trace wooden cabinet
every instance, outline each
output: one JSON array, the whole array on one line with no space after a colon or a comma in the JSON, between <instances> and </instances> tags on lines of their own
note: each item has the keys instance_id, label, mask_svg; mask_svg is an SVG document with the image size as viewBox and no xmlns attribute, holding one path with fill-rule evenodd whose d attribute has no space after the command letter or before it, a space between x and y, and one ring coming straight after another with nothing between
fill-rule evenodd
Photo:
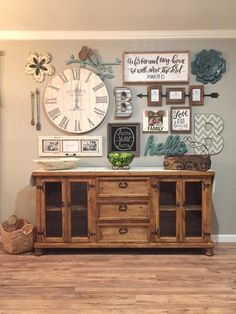
<instances>
[{"instance_id":1,"label":"wooden cabinet","mask_svg":"<svg viewBox=\"0 0 236 314\"><path fill-rule=\"evenodd\" d=\"M147 167L125 171L107 170L99 168L85 168L63 171L36 171L32 174L35 179L37 191L37 240L35 244L36 253L40 254L41 249L52 248L88 248L111 247L166 248L200 248L205 249L207 255L213 255L214 244L211 240L211 202L212 184L214 177L214 171L203 172L182 170L174 171Z\"/></svg>"},{"instance_id":2,"label":"wooden cabinet","mask_svg":"<svg viewBox=\"0 0 236 314\"><path fill-rule=\"evenodd\" d=\"M37 241L46 247L50 243L55 247L60 247L60 244L73 242L80 243L93 241L91 235L94 234L93 213L95 206L95 195L93 195L94 186L94 180L81 178L72 178L46 176L36 178L37 198Z\"/></svg>"}]
</instances>

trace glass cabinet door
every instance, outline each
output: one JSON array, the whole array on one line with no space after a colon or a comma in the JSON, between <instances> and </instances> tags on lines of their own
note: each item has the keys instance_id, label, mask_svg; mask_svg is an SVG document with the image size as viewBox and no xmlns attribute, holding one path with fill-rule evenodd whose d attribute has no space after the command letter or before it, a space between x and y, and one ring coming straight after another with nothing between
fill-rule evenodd
<instances>
[{"instance_id":1,"label":"glass cabinet door","mask_svg":"<svg viewBox=\"0 0 236 314\"><path fill-rule=\"evenodd\" d=\"M70 227L70 233L69 237L73 238L76 237L87 238L88 236L88 182L78 181L70 181L69 184L69 201L70 215L68 215L70 218L70 223L69 221Z\"/></svg>"},{"instance_id":2,"label":"glass cabinet door","mask_svg":"<svg viewBox=\"0 0 236 314\"><path fill-rule=\"evenodd\" d=\"M44 236L47 238L62 238L63 236L63 223L62 219L63 215L62 213L64 205L63 198L62 193L63 195L62 189L63 191L62 182L60 181L45 181L43 182L44 196L44 203L45 211L43 212L45 216L43 220L45 223L44 232Z\"/></svg>"},{"instance_id":3,"label":"glass cabinet door","mask_svg":"<svg viewBox=\"0 0 236 314\"><path fill-rule=\"evenodd\" d=\"M159 227L158 229L160 238L167 238L165 239L172 238L169 240L173 241L173 238L176 238L177 230L176 231L177 211L177 181L159 181Z\"/></svg>"},{"instance_id":4,"label":"glass cabinet door","mask_svg":"<svg viewBox=\"0 0 236 314\"><path fill-rule=\"evenodd\" d=\"M185 238L200 237L202 237L202 185L203 185L202 181L185 181L183 182L184 186L184 200L183 204L184 214L184 222Z\"/></svg>"}]
</instances>

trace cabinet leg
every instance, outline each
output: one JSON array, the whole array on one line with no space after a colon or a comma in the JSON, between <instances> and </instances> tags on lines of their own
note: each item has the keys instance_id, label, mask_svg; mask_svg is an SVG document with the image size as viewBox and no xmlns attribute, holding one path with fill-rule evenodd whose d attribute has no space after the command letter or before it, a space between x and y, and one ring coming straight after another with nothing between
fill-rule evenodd
<instances>
[{"instance_id":1,"label":"cabinet leg","mask_svg":"<svg viewBox=\"0 0 236 314\"><path fill-rule=\"evenodd\" d=\"M35 256L41 256L43 252L42 253L42 249L38 248L35 248L34 253Z\"/></svg>"},{"instance_id":2,"label":"cabinet leg","mask_svg":"<svg viewBox=\"0 0 236 314\"><path fill-rule=\"evenodd\" d=\"M208 248L207 250L206 248L205 255L210 257L213 256L214 256L214 249L212 248Z\"/></svg>"}]
</instances>

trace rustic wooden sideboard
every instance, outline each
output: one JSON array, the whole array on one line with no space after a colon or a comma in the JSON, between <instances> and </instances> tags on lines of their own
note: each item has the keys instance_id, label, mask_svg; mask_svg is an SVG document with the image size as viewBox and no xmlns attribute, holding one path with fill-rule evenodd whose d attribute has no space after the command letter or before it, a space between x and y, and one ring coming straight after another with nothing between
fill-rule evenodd
<instances>
[{"instance_id":1,"label":"rustic wooden sideboard","mask_svg":"<svg viewBox=\"0 0 236 314\"><path fill-rule=\"evenodd\" d=\"M42 254L42 249L55 248L199 248L205 250L206 255L213 255L214 244L211 239L212 184L214 177L214 172L210 170L204 172L183 170L166 170L162 168L146 167L127 170L113 170L106 168L90 168L82 167L77 169L54 171L37 170L33 172L37 193L37 239L34 245L36 255Z\"/></svg>"}]
</instances>

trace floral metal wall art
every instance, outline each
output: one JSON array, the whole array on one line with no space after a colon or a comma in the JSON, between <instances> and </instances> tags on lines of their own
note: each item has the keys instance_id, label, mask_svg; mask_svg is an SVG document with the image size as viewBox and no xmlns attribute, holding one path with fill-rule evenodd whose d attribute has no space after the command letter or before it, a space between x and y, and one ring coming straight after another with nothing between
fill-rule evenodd
<instances>
[{"instance_id":1,"label":"floral metal wall art","mask_svg":"<svg viewBox=\"0 0 236 314\"><path fill-rule=\"evenodd\" d=\"M192 61L191 66L191 73L195 75L196 75L196 80L204 84L210 83L214 84L221 79L222 75L222 74L226 72L226 62L224 58L223 60L222 54L218 51L212 49L208 51L204 48L200 53L196 54L195 60Z\"/></svg>"},{"instance_id":2,"label":"floral metal wall art","mask_svg":"<svg viewBox=\"0 0 236 314\"><path fill-rule=\"evenodd\" d=\"M55 68L50 64L51 58L50 54L46 53L42 53L30 52L29 57L28 55L27 61L24 67L24 71L26 74L33 75L34 80L37 82L41 82L45 79L45 75L50 75L54 74L55 70Z\"/></svg>"}]
</instances>

